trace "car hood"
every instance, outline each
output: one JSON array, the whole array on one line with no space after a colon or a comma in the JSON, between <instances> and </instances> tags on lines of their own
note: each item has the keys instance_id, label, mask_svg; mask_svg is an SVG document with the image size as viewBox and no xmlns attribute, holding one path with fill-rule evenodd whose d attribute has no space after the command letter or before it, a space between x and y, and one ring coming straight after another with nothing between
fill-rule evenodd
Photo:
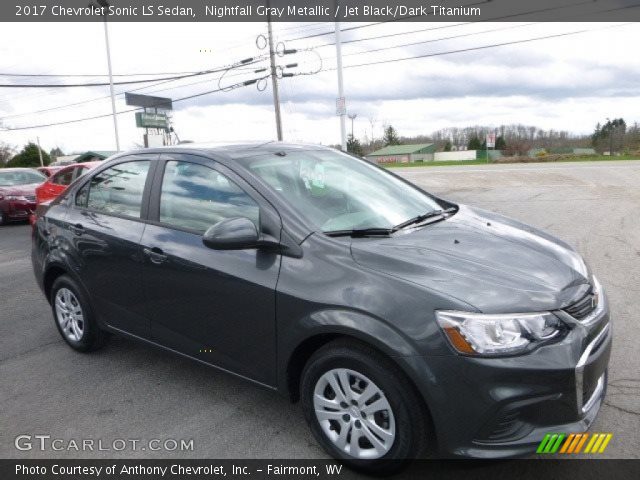
<instances>
[{"instance_id":1,"label":"car hood","mask_svg":"<svg viewBox=\"0 0 640 480\"><path fill-rule=\"evenodd\" d=\"M35 195L35 189L41 184L30 184L26 185L4 186L0 186L0 194L5 195L13 195L18 196L31 195L29 196Z\"/></svg>"},{"instance_id":2,"label":"car hood","mask_svg":"<svg viewBox=\"0 0 640 480\"><path fill-rule=\"evenodd\" d=\"M493 213L461 205L457 213L445 220L387 238L354 239L351 246L352 257L360 265L422 285L435 293L439 292L464 302L482 312L497 313L551 310L565 307L587 292L589 285L589 272L581 256L565 243L537 229Z\"/></svg>"}]
</instances>

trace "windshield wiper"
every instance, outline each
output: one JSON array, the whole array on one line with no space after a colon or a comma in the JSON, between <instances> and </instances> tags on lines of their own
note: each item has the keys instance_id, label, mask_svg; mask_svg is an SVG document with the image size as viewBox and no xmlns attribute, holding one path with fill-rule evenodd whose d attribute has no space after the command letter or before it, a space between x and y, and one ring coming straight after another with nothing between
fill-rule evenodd
<instances>
[{"instance_id":1,"label":"windshield wiper","mask_svg":"<svg viewBox=\"0 0 640 480\"><path fill-rule=\"evenodd\" d=\"M440 209L436 210L411 218L406 221L399 224L393 227L393 231L399 230L411 225L417 224L428 219L432 218L446 215L446 214L455 212L458 209L455 207L450 207L446 209Z\"/></svg>"},{"instance_id":2,"label":"windshield wiper","mask_svg":"<svg viewBox=\"0 0 640 480\"><path fill-rule=\"evenodd\" d=\"M456 207L451 207L446 209L439 209L414 217L400 224L390 228L375 227L369 228L336 230L322 232L329 236L335 237L344 236L358 237L375 236L388 236L410 225L417 224L430 218L443 217L458 210Z\"/></svg>"},{"instance_id":3,"label":"windshield wiper","mask_svg":"<svg viewBox=\"0 0 640 480\"><path fill-rule=\"evenodd\" d=\"M375 236L387 236L394 232L395 230L391 228L379 228L375 227L375 228L352 229L328 231L322 232L329 236L335 237L344 236L358 237Z\"/></svg>"}]
</instances>

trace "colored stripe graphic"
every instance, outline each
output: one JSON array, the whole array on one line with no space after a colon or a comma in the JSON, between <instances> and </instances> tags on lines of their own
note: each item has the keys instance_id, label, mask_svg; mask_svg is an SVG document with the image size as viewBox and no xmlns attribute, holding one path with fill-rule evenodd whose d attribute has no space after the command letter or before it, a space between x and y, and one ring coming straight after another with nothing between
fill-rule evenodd
<instances>
[{"instance_id":1,"label":"colored stripe graphic","mask_svg":"<svg viewBox=\"0 0 640 480\"><path fill-rule=\"evenodd\" d=\"M573 442L574 438L576 435L574 434L570 434L567 438L561 449L559 453L566 453L567 450L569 445Z\"/></svg>"},{"instance_id":2,"label":"colored stripe graphic","mask_svg":"<svg viewBox=\"0 0 640 480\"><path fill-rule=\"evenodd\" d=\"M589 436L589 434L585 433L586 434L582 434L580 441L576 447L576 449L574 453L579 453L581 450L584 444Z\"/></svg>"},{"instance_id":3,"label":"colored stripe graphic","mask_svg":"<svg viewBox=\"0 0 640 480\"><path fill-rule=\"evenodd\" d=\"M551 448L549 453L556 453L559 448L561 444L563 439L565 438L565 434L559 434L557 439L555 443L552 448Z\"/></svg>"},{"instance_id":4,"label":"colored stripe graphic","mask_svg":"<svg viewBox=\"0 0 640 480\"><path fill-rule=\"evenodd\" d=\"M545 436L538 447L536 451L536 453L543 453L545 447L551 436L550 434L546 434Z\"/></svg>"},{"instance_id":5,"label":"colored stripe graphic","mask_svg":"<svg viewBox=\"0 0 640 480\"><path fill-rule=\"evenodd\" d=\"M611 434L613 433L608 433L605 438L601 445L599 450L598 453L603 453L605 450L613 435Z\"/></svg>"},{"instance_id":6,"label":"colored stripe graphic","mask_svg":"<svg viewBox=\"0 0 640 480\"><path fill-rule=\"evenodd\" d=\"M572 443L568 450L568 454L574 453L576 448L579 443L583 438L586 434L576 434Z\"/></svg>"},{"instance_id":7,"label":"colored stripe graphic","mask_svg":"<svg viewBox=\"0 0 640 480\"><path fill-rule=\"evenodd\" d=\"M551 453L551 449L553 446L558 436L558 434L552 434L551 437L547 443L543 452L544 453Z\"/></svg>"},{"instance_id":8,"label":"colored stripe graphic","mask_svg":"<svg viewBox=\"0 0 640 480\"><path fill-rule=\"evenodd\" d=\"M573 433L569 434L559 433L549 433L544 436L537 449L536 452L540 454L552 454L556 453L565 454L572 454L587 453L596 454L603 453L606 449L613 436L613 433L596 433L592 434L586 433Z\"/></svg>"},{"instance_id":9,"label":"colored stripe graphic","mask_svg":"<svg viewBox=\"0 0 640 480\"><path fill-rule=\"evenodd\" d=\"M593 434L584 451L584 453L589 453L592 447L595 443L599 437L599 435L597 434Z\"/></svg>"}]
</instances>

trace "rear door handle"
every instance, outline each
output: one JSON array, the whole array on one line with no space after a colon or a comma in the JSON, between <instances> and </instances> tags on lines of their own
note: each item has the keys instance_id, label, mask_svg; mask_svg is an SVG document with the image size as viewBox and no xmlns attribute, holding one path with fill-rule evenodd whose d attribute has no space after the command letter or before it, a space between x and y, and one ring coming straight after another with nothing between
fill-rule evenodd
<instances>
[{"instance_id":1,"label":"rear door handle","mask_svg":"<svg viewBox=\"0 0 640 480\"><path fill-rule=\"evenodd\" d=\"M77 224L69 226L69 230L75 235L79 236L83 234L85 232L84 228L82 224Z\"/></svg>"},{"instance_id":2,"label":"rear door handle","mask_svg":"<svg viewBox=\"0 0 640 480\"><path fill-rule=\"evenodd\" d=\"M143 252L153 263L158 264L164 263L168 257L163 252L160 248L156 247L151 248L143 247Z\"/></svg>"}]
</instances>

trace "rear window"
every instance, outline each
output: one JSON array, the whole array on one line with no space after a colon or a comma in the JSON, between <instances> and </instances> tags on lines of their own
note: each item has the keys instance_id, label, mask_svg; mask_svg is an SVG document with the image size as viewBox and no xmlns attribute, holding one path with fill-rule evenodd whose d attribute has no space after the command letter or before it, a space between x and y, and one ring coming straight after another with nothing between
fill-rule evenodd
<instances>
[{"instance_id":1,"label":"rear window","mask_svg":"<svg viewBox=\"0 0 640 480\"><path fill-rule=\"evenodd\" d=\"M51 182L58 185L69 186L67 185L71 184L74 178L74 169L69 169L54 174L51 178Z\"/></svg>"},{"instance_id":2,"label":"rear window","mask_svg":"<svg viewBox=\"0 0 640 480\"><path fill-rule=\"evenodd\" d=\"M11 186L41 183L45 181L46 177L37 171L23 170L25 171L19 170L17 171L10 171L0 172L0 186Z\"/></svg>"}]
</instances>

